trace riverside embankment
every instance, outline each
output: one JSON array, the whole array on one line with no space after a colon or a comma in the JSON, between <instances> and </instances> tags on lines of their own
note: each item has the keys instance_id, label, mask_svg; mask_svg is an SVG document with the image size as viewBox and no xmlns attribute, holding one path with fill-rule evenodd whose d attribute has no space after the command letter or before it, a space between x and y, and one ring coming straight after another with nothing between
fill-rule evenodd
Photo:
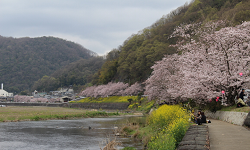
<instances>
[{"instance_id":1,"label":"riverside embankment","mask_svg":"<svg viewBox=\"0 0 250 150\"><path fill-rule=\"evenodd\" d=\"M92 109L107 109L120 110L124 110L128 108L129 104L130 103L23 103L11 102L7 103L3 102L0 102L0 105L13 106L38 106L55 107L62 107L75 108Z\"/></svg>"},{"instance_id":2,"label":"riverside embankment","mask_svg":"<svg viewBox=\"0 0 250 150\"><path fill-rule=\"evenodd\" d=\"M82 109L76 109L60 107L51 107L31 106L9 106L7 107L0 107L0 122L25 121L36 120L34 121L43 120L62 119L86 118L93 117L104 117L116 115L121 115L117 112L112 112L108 113L104 111L90 111Z\"/></svg>"},{"instance_id":3,"label":"riverside embankment","mask_svg":"<svg viewBox=\"0 0 250 150\"><path fill-rule=\"evenodd\" d=\"M205 116L206 114L207 118L215 119L219 120L233 124L242 126L243 125L244 125L245 120L246 120L249 113L243 112L226 111L218 111L214 113L213 112L205 111Z\"/></svg>"}]
</instances>

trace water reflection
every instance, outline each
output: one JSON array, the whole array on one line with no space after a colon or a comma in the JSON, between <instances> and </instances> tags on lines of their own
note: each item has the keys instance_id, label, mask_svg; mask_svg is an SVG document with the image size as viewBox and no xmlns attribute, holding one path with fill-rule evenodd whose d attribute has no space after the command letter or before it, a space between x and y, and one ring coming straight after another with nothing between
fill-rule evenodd
<instances>
[{"instance_id":1,"label":"water reflection","mask_svg":"<svg viewBox=\"0 0 250 150\"><path fill-rule=\"evenodd\" d=\"M134 119L141 121L143 117L115 117L113 118L88 118L76 120L56 120L40 121L18 122L14 122L0 123L0 146L1 150L39 150L39 149L44 150L48 149L53 150L73 149L75 150L79 149L84 150L100 150L100 143L104 141L108 137L113 137L114 126L121 126L129 120ZM118 149L129 146L137 148L138 150L142 149L142 144L139 142L134 142L134 140L130 138L118 137L117 140L121 141L122 145ZM91 129L88 128L91 127Z\"/></svg>"}]
</instances>

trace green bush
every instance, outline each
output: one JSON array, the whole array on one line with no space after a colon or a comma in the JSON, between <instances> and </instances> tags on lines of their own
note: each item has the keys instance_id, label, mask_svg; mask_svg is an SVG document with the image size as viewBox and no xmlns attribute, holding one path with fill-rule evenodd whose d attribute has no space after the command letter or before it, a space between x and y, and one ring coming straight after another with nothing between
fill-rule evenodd
<instances>
[{"instance_id":1,"label":"green bush","mask_svg":"<svg viewBox=\"0 0 250 150\"><path fill-rule=\"evenodd\" d=\"M129 133L133 132L133 130L126 126L126 127L123 128L123 130L124 132Z\"/></svg>"},{"instance_id":2,"label":"green bush","mask_svg":"<svg viewBox=\"0 0 250 150\"><path fill-rule=\"evenodd\" d=\"M217 102L215 98L213 98L211 102L208 102L205 108L206 109L212 112L215 112L222 109L223 105L222 107L221 102L220 100L218 101Z\"/></svg>"},{"instance_id":3,"label":"green bush","mask_svg":"<svg viewBox=\"0 0 250 150\"><path fill-rule=\"evenodd\" d=\"M36 117L31 118L31 120L38 121L40 120L40 117L38 116L34 116Z\"/></svg>"},{"instance_id":4,"label":"green bush","mask_svg":"<svg viewBox=\"0 0 250 150\"><path fill-rule=\"evenodd\" d=\"M129 97L128 101L131 105L131 102L134 100L130 98Z\"/></svg>"}]
</instances>

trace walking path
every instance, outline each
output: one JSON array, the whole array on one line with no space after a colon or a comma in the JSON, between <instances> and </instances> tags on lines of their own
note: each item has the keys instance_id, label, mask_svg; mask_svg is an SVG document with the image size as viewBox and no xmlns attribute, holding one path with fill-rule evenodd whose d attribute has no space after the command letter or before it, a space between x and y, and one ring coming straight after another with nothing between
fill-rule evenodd
<instances>
[{"instance_id":1,"label":"walking path","mask_svg":"<svg viewBox=\"0 0 250 150\"><path fill-rule=\"evenodd\" d=\"M225 122L219 120L215 120L211 119L211 121L212 123L205 124L208 126L210 143L210 149L213 150L250 150L250 130L247 129L241 126L235 125Z\"/></svg>"}]
</instances>

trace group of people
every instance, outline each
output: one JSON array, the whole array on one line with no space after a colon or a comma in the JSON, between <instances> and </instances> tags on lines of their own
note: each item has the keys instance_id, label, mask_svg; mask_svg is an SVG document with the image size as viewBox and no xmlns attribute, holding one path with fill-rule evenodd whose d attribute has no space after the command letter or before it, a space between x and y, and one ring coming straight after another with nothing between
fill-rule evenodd
<instances>
[{"instance_id":1,"label":"group of people","mask_svg":"<svg viewBox=\"0 0 250 150\"><path fill-rule=\"evenodd\" d=\"M195 118L195 123L199 125L202 125L202 123L207 123L206 117L204 113L205 112L198 111L198 114Z\"/></svg>"},{"instance_id":2,"label":"group of people","mask_svg":"<svg viewBox=\"0 0 250 150\"><path fill-rule=\"evenodd\" d=\"M195 117L193 113L192 117L193 119L191 120L194 120L196 124L201 125L203 123L207 123L206 117L204 113L205 112L198 111L197 117L196 115ZM243 107L248 105L242 100L244 100L244 96L246 96L245 92L244 94L245 90L243 88L240 94L237 98L237 100L238 100L236 104L237 104L237 107Z\"/></svg>"}]
</instances>

